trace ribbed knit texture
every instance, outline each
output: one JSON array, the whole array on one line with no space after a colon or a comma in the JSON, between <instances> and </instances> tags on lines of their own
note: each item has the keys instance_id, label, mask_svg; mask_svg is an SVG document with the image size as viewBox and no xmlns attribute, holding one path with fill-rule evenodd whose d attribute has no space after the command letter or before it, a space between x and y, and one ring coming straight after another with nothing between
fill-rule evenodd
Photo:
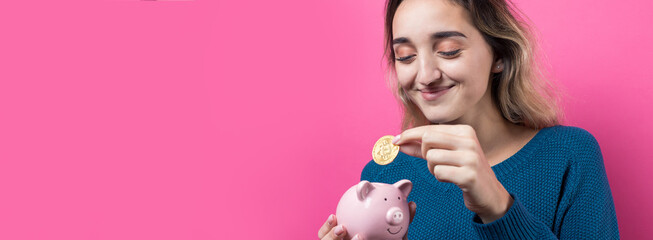
<instances>
[{"instance_id":1,"label":"ribbed knit texture","mask_svg":"<svg viewBox=\"0 0 653 240\"><path fill-rule=\"evenodd\" d=\"M402 179L408 179L413 182L413 188L407 200L417 203L417 210L413 221L409 227L408 236L409 240L424 239L619 239L619 233L613 200L605 170L600 148L595 138L588 132L580 128L559 125L542 129L521 149L511 157L492 167L497 178L511 195L514 201L507 213L501 218L488 224L483 224L478 216L465 207L462 192L455 184L440 182L428 171L426 160L410 156L401 152L393 162L383 166L370 161L362 171L361 180L376 182L393 183Z\"/></svg>"}]
</instances>

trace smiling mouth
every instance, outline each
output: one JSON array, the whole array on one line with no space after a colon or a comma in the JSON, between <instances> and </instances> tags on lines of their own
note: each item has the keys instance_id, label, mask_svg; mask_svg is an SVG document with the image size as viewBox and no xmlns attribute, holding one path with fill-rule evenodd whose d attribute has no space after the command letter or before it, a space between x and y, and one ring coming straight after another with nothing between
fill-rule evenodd
<instances>
[{"instance_id":1,"label":"smiling mouth","mask_svg":"<svg viewBox=\"0 0 653 240\"><path fill-rule=\"evenodd\" d=\"M437 100L442 96L448 93L455 85L453 85L446 87L442 87L430 89L424 89L420 90L418 94L415 98L418 99L420 98L427 102L433 102Z\"/></svg>"},{"instance_id":2,"label":"smiling mouth","mask_svg":"<svg viewBox=\"0 0 653 240\"><path fill-rule=\"evenodd\" d=\"M394 233L390 231L390 228L387 229L387 230L389 233L394 235L398 233L402 230L403 227L399 227L401 228L396 232L394 232Z\"/></svg>"},{"instance_id":3,"label":"smiling mouth","mask_svg":"<svg viewBox=\"0 0 653 240\"><path fill-rule=\"evenodd\" d=\"M447 90L455 86L456 85L451 85L449 86L433 88L418 89L419 92L426 93L433 93L445 90Z\"/></svg>"}]
</instances>

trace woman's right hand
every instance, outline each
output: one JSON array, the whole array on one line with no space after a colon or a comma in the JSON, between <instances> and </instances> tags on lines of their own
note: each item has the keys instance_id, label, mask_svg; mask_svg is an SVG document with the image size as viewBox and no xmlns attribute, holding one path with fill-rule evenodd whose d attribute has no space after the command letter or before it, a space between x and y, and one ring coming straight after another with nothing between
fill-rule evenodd
<instances>
[{"instance_id":1,"label":"woman's right hand","mask_svg":"<svg viewBox=\"0 0 653 240\"><path fill-rule=\"evenodd\" d=\"M343 239L347 240L349 239L344 237L347 235L345 227L341 225L337 225L336 215L331 214L323 225L318 232L318 237L322 240L330 240ZM350 240L362 240L357 234Z\"/></svg>"}]
</instances>

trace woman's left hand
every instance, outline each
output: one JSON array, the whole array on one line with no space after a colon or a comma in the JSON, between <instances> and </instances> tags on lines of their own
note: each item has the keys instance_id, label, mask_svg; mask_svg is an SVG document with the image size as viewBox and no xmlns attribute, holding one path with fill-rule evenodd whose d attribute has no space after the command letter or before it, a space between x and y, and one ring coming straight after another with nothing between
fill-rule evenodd
<instances>
[{"instance_id":1,"label":"woman's left hand","mask_svg":"<svg viewBox=\"0 0 653 240\"><path fill-rule=\"evenodd\" d=\"M438 181L454 183L462 190L465 206L479 216L484 223L489 223L502 217L512 204L513 200L507 191L497 179L489 164L479 143L474 129L468 125L426 125L406 130L400 134L399 139L395 138L395 144L400 146L400 150L406 154L427 160L429 171L435 176Z\"/></svg>"}]
</instances>

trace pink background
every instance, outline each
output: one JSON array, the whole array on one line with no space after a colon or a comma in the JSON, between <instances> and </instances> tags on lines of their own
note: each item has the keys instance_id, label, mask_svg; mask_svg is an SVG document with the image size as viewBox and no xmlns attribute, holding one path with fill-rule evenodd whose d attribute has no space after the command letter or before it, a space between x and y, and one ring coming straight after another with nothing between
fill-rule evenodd
<instances>
[{"instance_id":1,"label":"pink background","mask_svg":"<svg viewBox=\"0 0 653 240\"><path fill-rule=\"evenodd\" d=\"M280 1L192 1L142 2L122 0L94 1L5 1L0 8L0 187L0 239L315 239L319 227L334 210L341 194L358 180L361 168L371 159L372 144L382 135L399 133L399 109L384 82L381 66L383 0ZM651 1L556 0L534 1L515 1L540 29L543 49L549 58L552 73L566 97L564 106L568 121L564 124L586 128L599 140L616 206L623 239L641 239L653 235L653 193L650 186L653 154L652 147L653 43Z\"/></svg>"}]
</instances>

